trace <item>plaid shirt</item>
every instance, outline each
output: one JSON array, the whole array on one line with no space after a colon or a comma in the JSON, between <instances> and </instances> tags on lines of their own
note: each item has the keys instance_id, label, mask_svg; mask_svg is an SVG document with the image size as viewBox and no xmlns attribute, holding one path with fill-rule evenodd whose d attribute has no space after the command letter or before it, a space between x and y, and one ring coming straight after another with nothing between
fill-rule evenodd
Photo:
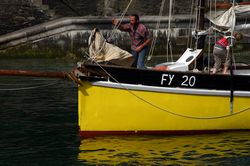
<instances>
[{"instance_id":1,"label":"plaid shirt","mask_svg":"<svg viewBox=\"0 0 250 166\"><path fill-rule=\"evenodd\" d=\"M150 38L150 35L148 30L143 24L139 23L137 28L138 29L134 30L132 25L129 23L125 24L120 25L119 29L123 31L129 32L129 33L131 40L131 49L134 50L139 46L145 42L146 40Z\"/></svg>"}]
</instances>

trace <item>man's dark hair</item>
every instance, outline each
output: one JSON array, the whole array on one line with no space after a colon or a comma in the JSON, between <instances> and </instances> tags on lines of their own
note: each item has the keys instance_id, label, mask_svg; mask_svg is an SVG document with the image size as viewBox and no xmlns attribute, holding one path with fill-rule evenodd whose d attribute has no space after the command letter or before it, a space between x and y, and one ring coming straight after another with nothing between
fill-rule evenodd
<instances>
[{"instance_id":1,"label":"man's dark hair","mask_svg":"<svg viewBox=\"0 0 250 166\"><path fill-rule=\"evenodd\" d=\"M140 20L139 16L137 14L133 14L130 16L134 16L138 22Z\"/></svg>"}]
</instances>

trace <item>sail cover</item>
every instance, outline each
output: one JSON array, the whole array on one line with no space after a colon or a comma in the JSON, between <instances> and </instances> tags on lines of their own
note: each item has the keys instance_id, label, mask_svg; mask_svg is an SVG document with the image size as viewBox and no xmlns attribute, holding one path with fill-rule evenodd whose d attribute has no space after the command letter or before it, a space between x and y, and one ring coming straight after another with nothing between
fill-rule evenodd
<instances>
[{"instance_id":1,"label":"sail cover","mask_svg":"<svg viewBox=\"0 0 250 166\"><path fill-rule=\"evenodd\" d=\"M245 16L250 15L250 5L236 5L238 6L233 6L228 10L221 14L221 13L217 15L209 17L208 15L208 19L217 27L215 28L220 28L222 31L227 32L231 31L235 29L236 17L241 16Z\"/></svg>"},{"instance_id":2,"label":"sail cover","mask_svg":"<svg viewBox=\"0 0 250 166\"><path fill-rule=\"evenodd\" d=\"M99 63L105 62L103 63L108 63L116 65L127 66L132 66L134 59L132 55L128 52L112 44L106 42L105 38L102 35L99 30L95 28L91 33L90 37L89 38L89 55L91 59Z\"/></svg>"}]
</instances>

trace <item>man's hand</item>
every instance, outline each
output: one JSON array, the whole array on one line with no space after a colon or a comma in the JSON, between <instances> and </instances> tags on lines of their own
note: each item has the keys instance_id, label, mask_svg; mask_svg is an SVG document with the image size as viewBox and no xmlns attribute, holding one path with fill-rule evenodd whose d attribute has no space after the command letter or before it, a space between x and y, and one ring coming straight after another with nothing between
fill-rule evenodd
<instances>
[{"instance_id":1,"label":"man's hand","mask_svg":"<svg viewBox=\"0 0 250 166\"><path fill-rule=\"evenodd\" d=\"M113 18L112 20L112 24L116 26L118 25L119 21L117 19Z\"/></svg>"},{"instance_id":2,"label":"man's hand","mask_svg":"<svg viewBox=\"0 0 250 166\"><path fill-rule=\"evenodd\" d=\"M136 47L136 48L135 50L138 54L143 48L142 44L141 46Z\"/></svg>"},{"instance_id":3,"label":"man's hand","mask_svg":"<svg viewBox=\"0 0 250 166\"><path fill-rule=\"evenodd\" d=\"M152 40L151 39L147 39L144 43L137 47L136 47L135 51L138 53L145 47L149 45L150 44Z\"/></svg>"}]
</instances>

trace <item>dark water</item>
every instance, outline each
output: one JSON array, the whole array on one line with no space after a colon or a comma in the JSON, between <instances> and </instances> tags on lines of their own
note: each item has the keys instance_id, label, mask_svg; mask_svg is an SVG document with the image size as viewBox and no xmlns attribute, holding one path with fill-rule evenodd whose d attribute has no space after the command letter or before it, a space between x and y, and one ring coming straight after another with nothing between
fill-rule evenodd
<instances>
[{"instance_id":1,"label":"dark water","mask_svg":"<svg viewBox=\"0 0 250 166\"><path fill-rule=\"evenodd\" d=\"M249 132L232 132L208 135L176 136L145 136L115 137L102 137L84 140L80 140L78 133L77 120L77 88L74 82L55 79L22 77L12 77L0 76L0 165L231 165L239 165L246 166L250 165L250 136ZM30 69L37 70L60 71L60 70L69 71L75 65L74 61L55 59L21 59L17 60L9 59L0 59L0 69L21 69L25 70Z\"/></svg>"}]
</instances>

